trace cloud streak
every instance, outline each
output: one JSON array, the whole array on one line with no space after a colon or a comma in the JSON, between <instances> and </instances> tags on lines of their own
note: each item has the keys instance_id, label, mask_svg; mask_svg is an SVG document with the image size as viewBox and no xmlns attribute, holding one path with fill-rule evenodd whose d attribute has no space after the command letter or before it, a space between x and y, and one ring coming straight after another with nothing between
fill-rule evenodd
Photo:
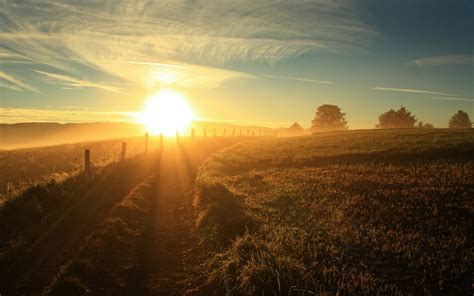
<instances>
[{"instance_id":1,"label":"cloud streak","mask_svg":"<svg viewBox=\"0 0 474 296\"><path fill-rule=\"evenodd\" d=\"M427 99L437 100L454 101L461 101L474 102L474 99L458 97L431 97Z\"/></svg>"},{"instance_id":2,"label":"cloud streak","mask_svg":"<svg viewBox=\"0 0 474 296\"><path fill-rule=\"evenodd\" d=\"M32 122L53 122L66 123L91 122L116 121L135 122L135 118L131 114L124 112L109 112L101 111L79 110L66 110L44 109L6 108L0 108L0 123L9 123Z\"/></svg>"},{"instance_id":3,"label":"cloud streak","mask_svg":"<svg viewBox=\"0 0 474 296\"><path fill-rule=\"evenodd\" d=\"M474 54L454 54L450 55L442 55L429 57L425 57L412 61L408 63L409 65L426 66L434 66L457 65L474 65Z\"/></svg>"},{"instance_id":4,"label":"cloud streak","mask_svg":"<svg viewBox=\"0 0 474 296\"><path fill-rule=\"evenodd\" d=\"M39 90L32 86L4 72L0 71L0 83L1 81L0 87L7 88L16 91L24 91L24 90L33 92L37 93L41 93Z\"/></svg>"},{"instance_id":5,"label":"cloud streak","mask_svg":"<svg viewBox=\"0 0 474 296\"><path fill-rule=\"evenodd\" d=\"M307 83L324 84L334 84L334 82L333 81L319 80L310 79L293 77L278 76L272 75L261 75L261 77L269 78L274 79L278 79L289 80L294 81Z\"/></svg>"},{"instance_id":6,"label":"cloud streak","mask_svg":"<svg viewBox=\"0 0 474 296\"><path fill-rule=\"evenodd\" d=\"M94 88L114 92L122 92L121 88L111 86L92 82L75 78L67 75L45 72L46 71L32 70L35 72L57 81L55 82L67 86L69 86L64 89L75 88Z\"/></svg>"},{"instance_id":7,"label":"cloud streak","mask_svg":"<svg viewBox=\"0 0 474 296\"><path fill-rule=\"evenodd\" d=\"M451 94L444 93L431 91L423 90L412 89L400 88L394 88L377 86L370 89L380 91L399 92L404 93L423 94L428 94L444 96L451 96L455 97L455 95Z\"/></svg>"}]
</instances>

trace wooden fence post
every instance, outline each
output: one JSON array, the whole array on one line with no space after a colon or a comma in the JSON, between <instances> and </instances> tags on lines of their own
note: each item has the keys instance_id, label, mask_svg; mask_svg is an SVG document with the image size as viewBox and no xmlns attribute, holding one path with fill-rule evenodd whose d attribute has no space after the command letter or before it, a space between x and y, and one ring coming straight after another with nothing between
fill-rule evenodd
<instances>
[{"instance_id":1,"label":"wooden fence post","mask_svg":"<svg viewBox=\"0 0 474 296\"><path fill-rule=\"evenodd\" d=\"M226 135L226 129L224 127L223 136L224 138Z\"/></svg>"},{"instance_id":2,"label":"wooden fence post","mask_svg":"<svg viewBox=\"0 0 474 296\"><path fill-rule=\"evenodd\" d=\"M191 133L191 139L194 140L195 134L195 130L196 129L192 128Z\"/></svg>"},{"instance_id":3,"label":"wooden fence post","mask_svg":"<svg viewBox=\"0 0 474 296\"><path fill-rule=\"evenodd\" d=\"M121 157L121 161L124 161L126 157L127 143L125 142L123 142L122 145Z\"/></svg>"},{"instance_id":4,"label":"wooden fence post","mask_svg":"<svg viewBox=\"0 0 474 296\"><path fill-rule=\"evenodd\" d=\"M232 137L235 137L235 127L233 130Z\"/></svg>"},{"instance_id":5,"label":"wooden fence post","mask_svg":"<svg viewBox=\"0 0 474 296\"><path fill-rule=\"evenodd\" d=\"M203 137L206 138L207 137L206 128L203 128Z\"/></svg>"},{"instance_id":6,"label":"wooden fence post","mask_svg":"<svg viewBox=\"0 0 474 296\"><path fill-rule=\"evenodd\" d=\"M176 130L176 141L179 141L179 132L180 131Z\"/></svg>"},{"instance_id":7,"label":"wooden fence post","mask_svg":"<svg viewBox=\"0 0 474 296\"><path fill-rule=\"evenodd\" d=\"M145 152L149 151L148 150L149 136L148 132L146 133L145 134Z\"/></svg>"},{"instance_id":8,"label":"wooden fence post","mask_svg":"<svg viewBox=\"0 0 474 296\"><path fill-rule=\"evenodd\" d=\"M248 128L247 131L247 138L250 134L250 132Z\"/></svg>"},{"instance_id":9,"label":"wooden fence post","mask_svg":"<svg viewBox=\"0 0 474 296\"><path fill-rule=\"evenodd\" d=\"M216 137L216 128L214 128L213 131L213 136Z\"/></svg>"},{"instance_id":10,"label":"wooden fence post","mask_svg":"<svg viewBox=\"0 0 474 296\"><path fill-rule=\"evenodd\" d=\"M161 147L159 148L163 149L164 145L163 133L162 135L161 132L159 136L160 138L160 145Z\"/></svg>"},{"instance_id":11,"label":"wooden fence post","mask_svg":"<svg viewBox=\"0 0 474 296\"><path fill-rule=\"evenodd\" d=\"M89 174L91 172L90 159L90 151L89 149L85 149L84 152L84 166L85 172Z\"/></svg>"}]
</instances>

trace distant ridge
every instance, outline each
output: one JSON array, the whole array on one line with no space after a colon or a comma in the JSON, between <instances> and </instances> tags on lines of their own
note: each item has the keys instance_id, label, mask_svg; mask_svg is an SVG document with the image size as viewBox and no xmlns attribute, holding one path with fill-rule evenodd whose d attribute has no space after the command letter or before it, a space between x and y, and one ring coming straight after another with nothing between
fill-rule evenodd
<instances>
[{"instance_id":1,"label":"distant ridge","mask_svg":"<svg viewBox=\"0 0 474 296\"><path fill-rule=\"evenodd\" d=\"M34 122L24 122L26 123L4 124L0 124L0 149L11 149L52 145L99 140L131 137L143 135L146 131L143 125L135 123L113 122L81 123L66 123L46 122L42 123ZM276 130L270 128L254 126L241 126L224 123L197 121L192 123L190 129L194 127L196 135L202 135L205 127L209 136L213 136L214 128L217 136L222 136L225 128L226 136L231 136L235 128L235 135L241 134L246 135L248 129L250 134L260 135L266 132L269 133Z\"/></svg>"},{"instance_id":2,"label":"distant ridge","mask_svg":"<svg viewBox=\"0 0 474 296\"><path fill-rule=\"evenodd\" d=\"M10 149L26 147L42 146L69 143L94 140L110 139L117 138L136 136L144 133L144 129L142 125L136 124L115 122L93 123L67 123L63 124L59 123L48 122L46 123L27 123L5 124L0 124L0 147L6 149Z\"/></svg>"}]
</instances>

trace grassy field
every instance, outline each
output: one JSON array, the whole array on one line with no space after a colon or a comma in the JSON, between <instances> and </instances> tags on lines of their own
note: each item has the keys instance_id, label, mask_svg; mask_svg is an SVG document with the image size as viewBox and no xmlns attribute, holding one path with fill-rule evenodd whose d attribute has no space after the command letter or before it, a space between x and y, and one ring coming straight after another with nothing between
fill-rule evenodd
<instances>
[{"instance_id":1,"label":"grassy field","mask_svg":"<svg viewBox=\"0 0 474 296\"><path fill-rule=\"evenodd\" d=\"M208 262L209 281L221 286L231 294L285 295L304 294L473 294L474 238L474 132L465 130L375 130L329 133L293 138L264 140L238 144L215 154L201 167L197 179L195 204L199 212L196 224L201 230L203 240L216 254Z\"/></svg>"},{"instance_id":2,"label":"grassy field","mask_svg":"<svg viewBox=\"0 0 474 296\"><path fill-rule=\"evenodd\" d=\"M0 181L0 203L5 200L17 195L26 189L37 184L43 184L53 180L59 181L64 180L83 169L84 157L84 149L90 149L92 165L97 168L118 160L120 155L122 142L127 142L127 155L132 156L144 151L144 138L132 138L122 139L59 145L53 146L29 148L10 150L0 150ZM158 145L157 139L153 138L150 145Z\"/></svg>"},{"instance_id":3,"label":"grassy field","mask_svg":"<svg viewBox=\"0 0 474 296\"><path fill-rule=\"evenodd\" d=\"M120 162L108 161L94 169L91 175L78 171L63 178L41 182L26 189L13 196L0 205L0 295L75 294L111 295L137 293L181 294L190 287L197 285L195 279L182 269L193 270L199 267L198 261L205 255L199 255L197 238L193 233L194 218L192 203L195 176L198 168L206 158L216 151L244 140L230 137L192 140L184 138L178 142L173 138L165 140L163 149L157 149L157 143L152 144L148 153L137 153ZM58 152L60 147L48 147L38 153L46 155L49 149ZM36 158L34 166L41 166L40 158ZM85 144L77 144L81 151Z\"/></svg>"}]
</instances>

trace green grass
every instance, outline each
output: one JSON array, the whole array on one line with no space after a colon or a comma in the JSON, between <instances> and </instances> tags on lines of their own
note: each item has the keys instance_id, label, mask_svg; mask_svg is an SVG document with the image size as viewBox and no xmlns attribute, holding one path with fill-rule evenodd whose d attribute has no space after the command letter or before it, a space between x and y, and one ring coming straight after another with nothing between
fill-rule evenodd
<instances>
[{"instance_id":1,"label":"green grass","mask_svg":"<svg viewBox=\"0 0 474 296\"><path fill-rule=\"evenodd\" d=\"M375 130L330 133L294 138L266 140L238 144L214 155L200 170L197 181L197 204L201 214L198 223L204 236L217 253L209 262L210 280L223 286L232 294L372 294L473 293L472 268L474 263L473 228L474 214L474 131L430 130ZM227 203L233 206L232 214L222 214Z\"/></svg>"}]
</instances>

